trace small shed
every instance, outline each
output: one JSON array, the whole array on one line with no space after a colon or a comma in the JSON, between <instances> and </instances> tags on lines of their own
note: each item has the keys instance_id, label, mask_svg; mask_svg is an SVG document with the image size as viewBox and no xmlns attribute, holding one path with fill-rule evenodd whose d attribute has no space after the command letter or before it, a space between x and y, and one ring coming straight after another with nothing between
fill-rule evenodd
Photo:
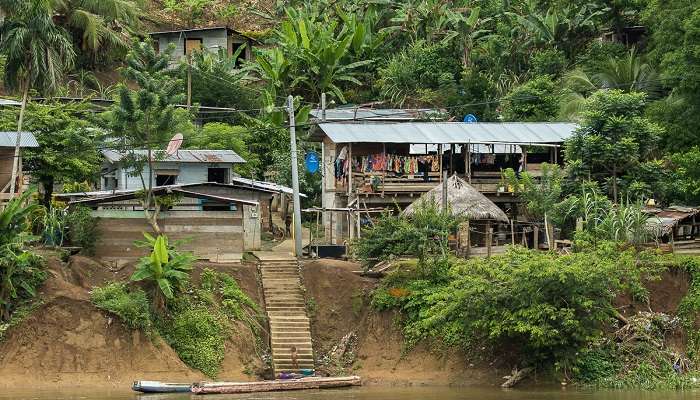
<instances>
[{"instance_id":1,"label":"small shed","mask_svg":"<svg viewBox=\"0 0 700 400\"><path fill-rule=\"evenodd\" d=\"M686 207L680 206L672 206L664 209L654 208L647 208L643 211L650 216L647 222L649 227L661 242L669 243L674 251L681 248L700 252L700 240L697 239L700 232L700 222L697 217L700 212L699 208Z\"/></svg>"},{"instance_id":2,"label":"small shed","mask_svg":"<svg viewBox=\"0 0 700 400\"><path fill-rule=\"evenodd\" d=\"M172 56L172 62L175 63L183 59L194 51L207 51L216 53L220 50L224 50L230 56L236 53L240 47L246 46L239 56L240 61L252 59L252 46L256 41L242 33L226 26L217 26L215 27L209 27L186 29L180 29L155 32L149 33L155 42L156 50L160 52L164 50L171 44L175 44L175 50Z\"/></svg>"},{"instance_id":3,"label":"small shed","mask_svg":"<svg viewBox=\"0 0 700 400\"><path fill-rule=\"evenodd\" d=\"M0 133L0 203L8 199L10 195L9 191L10 187L14 157L14 150L17 138L17 132L6 132L4 131ZM39 145L34 135L30 132L22 132L20 139L20 148L37 148ZM22 160L21 153L18 164L19 168L15 192L19 193L23 190L24 184L24 176L22 170Z\"/></svg>"},{"instance_id":4,"label":"small shed","mask_svg":"<svg viewBox=\"0 0 700 400\"><path fill-rule=\"evenodd\" d=\"M449 211L453 216L466 219L460 226L457 238L457 247L467 254L475 252L471 248L475 243L478 247L483 246L488 254L492 253L493 235L493 224L509 224L509 219L505 212L470 184L456 175L453 175L445 181L447 206ZM424 194L416 201L403 210L403 215L410 216L414 214L422 202L434 203L441 211L443 207L443 185L439 184Z\"/></svg>"},{"instance_id":5,"label":"small shed","mask_svg":"<svg viewBox=\"0 0 700 400\"><path fill-rule=\"evenodd\" d=\"M173 207L160 212L158 220L162 232L171 239L183 241L182 249L191 251L200 259L239 259L243 251L258 250L261 244L261 227L260 206L257 201L235 198L217 194L212 194L196 187L168 186L153 189L156 197L175 194L182 197ZM143 256L149 251L135 246L134 242L143 238L143 232L153 233L147 222L138 198L140 191L130 190L108 195L89 197L71 201L70 206L81 205L93 208L93 216L98 218L99 237L96 246L96 256L104 260L120 260ZM214 208L205 208L202 204L208 204Z\"/></svg>"}]
</instances>

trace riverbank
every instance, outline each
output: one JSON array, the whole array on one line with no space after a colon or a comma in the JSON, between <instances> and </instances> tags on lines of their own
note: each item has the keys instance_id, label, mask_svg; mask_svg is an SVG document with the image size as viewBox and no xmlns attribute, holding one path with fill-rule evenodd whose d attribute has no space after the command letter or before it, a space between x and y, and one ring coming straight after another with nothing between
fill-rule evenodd
<instances>
[{"instance_id":1,"label":"riverbank","mask_svg":"<svg viewBox=\"0 0 700 400\"><path fill-rule=\"evenodd\" d=\"M133 263L116 270L88 258L77 256L64 263L54 254L46 254L50 276L39 293L40 303L30 315L16 326L9 329L0 345L0 388L8 390L30 386L37 389L88 388L120 389L129 387L134 380L146 379L190 382L211 379L187 366L167 343L158 337L150 339L141 332L127 328L116 318L96 308L90 300L90 289L112 281L127 281L133 270ZM487 359L472 357L455 350L437 350L424 343L406 350L398 315L392 311L377 312L370 305L371 294L379 283L378 279L362 277L354 273L360 267L355 263L330 260L316 260L303 263L302 275L308 312L311 322L315 356L319 370L333 375L354 374L362 376L364 384L372 386L479 386L498 387L513 366L505 355ZM252 336L241 330L226 340L224 359L217 379L243 381L260 379L264 372L264 355ZM677 271L665 273L661 280L649 283L650 295L648 304L640 304L628 298L618 298L618 305L625 317L646 309L671 314L675 313L688 289L688 275ZM240 287L254 302L262 306L262 296L256 264L215 264L199 262L195 267L192 280L197 283L202 269L209 268L232 275ZM671 336L667 340L682 349L685 339L681 336ZM525 385L557 383L550 378L536 378ZM267 344L267 337L259 339Z\"/></svg>"}]
</instances>

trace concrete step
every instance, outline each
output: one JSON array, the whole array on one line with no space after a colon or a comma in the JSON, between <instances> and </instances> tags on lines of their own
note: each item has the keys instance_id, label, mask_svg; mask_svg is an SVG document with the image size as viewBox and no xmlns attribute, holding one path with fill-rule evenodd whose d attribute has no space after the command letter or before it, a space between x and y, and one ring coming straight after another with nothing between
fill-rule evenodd
<instances>
[{"instance_id":1,"label":"concrete step","mask_svg":"<svg viewBox=\"0 0 700 400\"><path fill-rule=\"evenodd\" d=\"M295 315L281 315L275 314L273 315L268 315L269 322L274 325L282 326L292 324L304 324L309 325L310 321L304 316L299 314ZM290 319L288 318L293 317Z\"/></svg>"},{"instance_id":2,"label":"concrete step","mask_svg":"<svg viewBox=\"0 0 700 400\"><path fill-rule=\"evenodd\" d=\"M298 335L300 336L287 334L282 337L276 338L272 343L273 346L277 345L282 346L299 343L303 343L308 344L310 347L312 342L310 335L302 336L304 335Z\"/></svg>"},{"instance_id":3,"label":"concrete step","mask_svg":"<svg viewBox=\"0 0 700 400\"><path fill-rule=\"evenodd\" d=\"M266 308L268 312L275 311L291 311L295 310L300 313L305 313L306 308L303 302L299 302L295 304L296 303L285 301L280 302L271 302Z\"/></svg>"},{"instance_id":4,"label":"concrete step","mask_svg":"<svg viewBox=\"0 0 700 400\"><path fill-rule=\"evenodd\" d=\"M300 357L304 355L312 356L312 347L311 343L303 344L305 343L286 343L283 345L277 345L272 348L273 355L280 357L287 355L291 356L291 347L293 346L297 348L297 353Z\"/></svg>"},{"instance_id":5,"label":"concrete step","mask_svg":"<svg viewBox=\"0 0 700 400\"><path fill-rule=\"evenodd\" d=\"M282 293L264 293L265 295L266 301L279 300L291 300L289 301L298 300L305 301L305 300L302 294L298 292L286 292Z\"/></svg>"},{"instance_id":6,"label":"concrete step","mask_svg":"<svg viewBox=\"0 0 700 400\"><path fill-rule=\"evenodd\" d=\"M284 301L286 302L274 302L270 304L266 307L268 312L289 311L295 311L301 315L305 314L306 308L305 304L302 302L290 302Z\"/></svg>"}]
</instances>

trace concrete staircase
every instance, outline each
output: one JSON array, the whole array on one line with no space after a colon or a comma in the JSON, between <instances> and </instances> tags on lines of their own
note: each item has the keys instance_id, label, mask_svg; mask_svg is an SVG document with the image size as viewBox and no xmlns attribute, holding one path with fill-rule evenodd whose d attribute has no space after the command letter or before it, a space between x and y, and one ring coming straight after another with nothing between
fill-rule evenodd
<instances>
[{"instance_id":1,"label":"concrete staircase","mask_svg":"<svg viewBox=\"0 0 700 400\"><path fill-rule=\"evenodd\" d=\"M280 259L269 259L261 260L259 266L261 273L264 292L266 311L269 319L272 357L274 373L298 371L300 369L315 369L309 319L306 313L305 300L302 292L298 262L294 258L280 257ZM298 370L294 368L291 356L291 347L296 347Z\"/></svg>"}]
</instances>

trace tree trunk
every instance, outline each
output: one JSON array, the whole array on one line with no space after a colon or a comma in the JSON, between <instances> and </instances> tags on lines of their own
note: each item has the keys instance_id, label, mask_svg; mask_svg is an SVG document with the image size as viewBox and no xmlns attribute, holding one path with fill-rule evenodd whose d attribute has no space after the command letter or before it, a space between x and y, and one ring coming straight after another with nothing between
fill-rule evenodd
<instances>
[{"instance_id":1,"label":"tree trunk","mask_svg":"<svg viewBox=\"0 0 700 400\"><path fill-rule=\"evenodd\" d=\"M54 180L54 176L47 176L42 179L42 183L44 191L43 196L42 204L49 210L51 207L51 203L53 191Z\"/></svg>"},{"instance_id":2,"label":"tree trunk","mask_svg":"<svg viewBox=\"0 0 700 400\"><path fill-rule=\"evenodd\" d=\"M613 167L612 175L613 183L613 192L614 204L618 204L618 194L617 181L616 177L617 175L617 171L616 167Z\"/></svg>"},{"instance_id":3,"label":"tree trunk","mask_svg":"<svg viewBox=\"0 0 700 400\"><path fill-rule=\"evenodd\" d=\"M15 196L16 183L19 167L20 152L21 142L21 135L28 98L29 85L28 78L24 83L22 101L18 123L17 134L15 144L13 163L10 185L10 194L9 196L10 200Z\"/></svg>"}]
</instances>

